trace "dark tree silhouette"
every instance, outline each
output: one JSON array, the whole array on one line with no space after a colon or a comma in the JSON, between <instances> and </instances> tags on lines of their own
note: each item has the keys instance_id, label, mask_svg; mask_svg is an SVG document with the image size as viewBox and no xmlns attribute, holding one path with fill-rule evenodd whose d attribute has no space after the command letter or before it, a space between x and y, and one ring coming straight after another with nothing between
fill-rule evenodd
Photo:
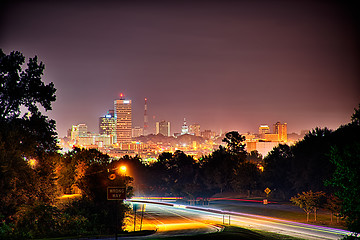
<instances>
[{"instance_id":1,"label":"dark tree silhouette","mask_svg":"<svg viewBox=\"0 0 360 240\"><path fill-rule=\"evenodd\" d=\"M232 132L228 132L225 134L225 138L222 141L226 143L226 150L234 154L244 153L245 151L245 144L243 143L245 140L245 136L240 135L237 131L230 131Z\"/></svg>"},{"instance_id":2,"label":"dark tree silhouette","mask_svg":"<svg viewBox=\"0 0 360 240\"><path fill-rule=\"evenodd\" d=\"M46 111L51 109L51 103L56 100L55 93L55 89L53 83L46 85L40 80L45 66L42 62L38 63L37 57L30 58L26 69L22 72L22 65L25 61L25 57L19 52L15 51L7 55L0 49L0 164L0 215L4 215L6 219L15 213L16 209L22 204L31 204L35 201L51 201L54 196L52 196L54 180L53 170L57 147L56 142L55 121L49 119L40 112L39 105Z\"/></svg>"}]
</instances>

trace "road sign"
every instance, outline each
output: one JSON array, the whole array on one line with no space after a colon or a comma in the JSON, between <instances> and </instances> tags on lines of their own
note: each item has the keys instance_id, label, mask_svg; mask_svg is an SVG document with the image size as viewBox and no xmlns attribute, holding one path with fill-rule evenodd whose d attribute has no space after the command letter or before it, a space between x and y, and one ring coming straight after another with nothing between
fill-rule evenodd
<instances>
[{"instance_id":1,"label":"road sign","mask_svg":"<svg viewBox=\"0 0 360 240\"><path fill-rule=\"evenodd\" d=\"M263 191L267 194L268 194L272 191L268 188L267 188Z\"/></svg>"},{"instance_id":2,"label":"road sign","mask_svg":"<svg viewBox=\"0 0 360 240\"><path fill-rule=\"evenodd\" d=\"M107 190L107 199L110 200L121 200L126 199L126 192L125 187L108 187Z\"/></svg>"}]
</instances>

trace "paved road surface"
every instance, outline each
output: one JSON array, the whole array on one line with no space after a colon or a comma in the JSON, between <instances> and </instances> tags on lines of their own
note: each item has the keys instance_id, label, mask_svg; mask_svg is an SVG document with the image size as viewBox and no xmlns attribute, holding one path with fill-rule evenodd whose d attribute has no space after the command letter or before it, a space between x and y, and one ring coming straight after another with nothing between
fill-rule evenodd
<instances>
[{"instance_id":1,"label":"paved road surface","mask_svg":"<svg viewBox=\"0 0 360 240\"><path fill-rule=\"evenodd\" d=\"M222 210L211 208L205 208L194 206L186 206L168 203L154 201L140 200L133 199L128 202L147 204L144 219L144 229L157 228L156 236L191 235L201 233L213 232L220 230L214 225L223 223L228 224L230 218L230 224L235 226L258 229L306 239L339 239L350 232L344 230L294 222L268 217L256 215Z\"/></svg>"}]
</instances>

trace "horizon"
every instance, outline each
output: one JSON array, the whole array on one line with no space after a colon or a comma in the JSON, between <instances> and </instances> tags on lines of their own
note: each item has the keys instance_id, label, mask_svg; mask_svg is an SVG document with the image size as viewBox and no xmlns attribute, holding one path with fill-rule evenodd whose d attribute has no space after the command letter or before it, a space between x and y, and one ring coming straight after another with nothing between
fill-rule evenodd
<instances>
[{"instance_id":1,"label":"horizon","mask_svg":"<svg viewBox=\"0 0 360 240\"><path fill-rule=\"evenodd\" d=\"M64 137L73 124L86 123L90 132L98 132L98 119L113 107L113 102L122 93L132 101L133 126L143 127L144 99L147 98L150 129L155 129L155 122L163 120L171 122L171 133L180 132L184 117L188 124L200 124L201 130L251 132L256 132L260 124L271 125L279 121L288 124L288 133L327 127L334 130L351 121L351 116L360 102L360 56L359 11L354 2L341 3L336 1L304 1L300 2L272 1L241 2L231 1L211 1L204 4L182 1L126 2L106 1L99 3L95 1L82 1L70 4L66 2L51 2L38 0L30 2L14 1L2 3L0 46L7 55L12 51L21 51L27 59L35 56L46 65L42 81L55 84L57 99L53 105L53 110L45 114L56 121L58 136Z\"/></svg>"}]
</instances>

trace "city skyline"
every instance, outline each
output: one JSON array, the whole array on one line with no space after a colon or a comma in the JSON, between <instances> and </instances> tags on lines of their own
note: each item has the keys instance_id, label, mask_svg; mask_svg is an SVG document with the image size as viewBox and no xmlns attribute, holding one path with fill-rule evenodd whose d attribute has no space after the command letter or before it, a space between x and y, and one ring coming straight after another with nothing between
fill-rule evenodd
<instances>
[{"instance_id":1,"label":"city skyline","mask_svg":"<svg viewBox=\"0 0 360 240\"><path fill-rule=\"evenodd\" d=\"M104 115L122 91L132 102L132 111L133 126L143 126L144 116L144 99L147 98L147 112L150 125L154 132L155 122L163 120L169 121L173 132L180 132L184 117L190 123L199 123L202 130L256 132L259 125L280 122L288 122L288 133L319 127L327 127L334 129L349 122L354 109L360 103L359 38L358 9L349 3L313 1L292 2L278 1L237 2L233 1L213 1L203 4L184 1L120 3L106 0L103 5L92 1L68 4L60 3L12 1L2 4L0 46L6 54L14 50L22 51L27 58L37 56L45 65L45 83L54 82L58 97L51 112L45 114L56 121L59 137L64 137L73 124L86 123L92 132L97 132L99 118Z\"/></svg>"}]
</instances>

